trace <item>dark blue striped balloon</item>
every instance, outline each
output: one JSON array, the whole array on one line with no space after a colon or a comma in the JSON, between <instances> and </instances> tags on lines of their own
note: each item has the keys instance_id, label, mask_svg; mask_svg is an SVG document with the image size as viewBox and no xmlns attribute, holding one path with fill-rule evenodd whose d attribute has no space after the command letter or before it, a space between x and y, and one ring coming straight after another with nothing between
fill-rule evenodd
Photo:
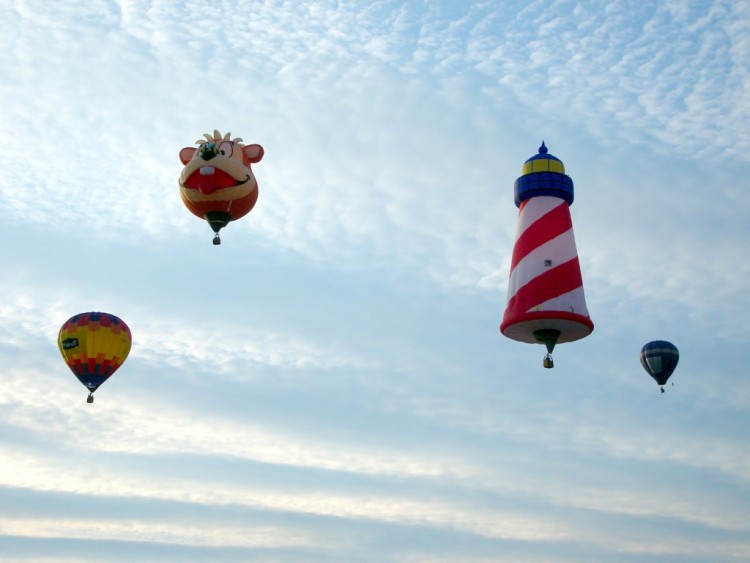
<instances>
[{"instance_id":1,"label":"dark blue striped balloon","mask_svg":"<svg viewBox=\"0 0 750 563\"><path fill-rule=\"evenodd\" d=\"M665 384L674 371L679 361L679 352L677 348L669 342L660 340L647 343L642 349L640 353L640 361L644 368L656 381L660 386Z\"/></svg>"}]
</instances>

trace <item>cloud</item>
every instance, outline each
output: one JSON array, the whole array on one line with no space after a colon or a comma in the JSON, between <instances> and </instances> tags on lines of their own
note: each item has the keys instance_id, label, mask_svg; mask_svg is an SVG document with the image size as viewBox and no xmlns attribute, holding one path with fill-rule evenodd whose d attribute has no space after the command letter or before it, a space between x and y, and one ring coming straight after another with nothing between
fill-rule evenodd
<instances>
[{"instance_id":1,"label":"cloud","mask_svg":"<svg viewBox=\"0 0 750 563\"><path fill-rule=\"evenodd\" d=\"M36 539L60 538L90 540L93 536L98 541L116 541L176 544L183 546L260 548L317 547L315 539L311 535L298 531L291 531L287 528L235 526L228 524L218 527L208 528L203 525L192 525L175 522L123 521L105 519L15 518L0 518L0 534L7 536L26 537Z\"/></svg>"},{"instance_id":2,"label":"cloud","mask_svg":"<svg viewBox=\"0 0 750 563\"><path fill-rule=\"evenodd\" d=\"M686 155L726 155L742 160L750 139L738 126L737 119L747 106L746 71L748 66L736 48L743 42L736 30L747 22L745 8L737 4L720 4L682 9L670 3L658 7L618 4L596 7L571 7L561 2L552 7L535 1L516 14L506 11L503 18L493 9L482 15L471 38L469 59L477 68L516 92L520 100L549 114L564 108L603 142L617 138L644 143L650 138L658 140L662 151L676 150ZM734 108L723 114L721 108ZM678 18L682 25L673 25Z\"/></svg>"},{"instance_id":3,"label":"cloud","mask_svg":"<svg viewBox=\"0 0 750 563\"><path fill-rule=\"evenodd\" d=\"M268 510L304 513L343 518L376 520L380 521L453 528L490 537L525 539L553 538L568 535L561 531L562 524L543 517L505 513L501 510L484 511L437 501L419 500L381 494L353 493L343 494L332 491L286 491L280 488L265 486L261 487L235 482L230 485L216 481L208 482L174 475L168 479L146 479L125 469L109 472L105 481L77 463L67 463L59 459L45 459L39 456L25 456L17 451L5 451L13 456L16 472L2 471L2 483L6 486L89 495L121 497L137 497L214 505L236 505Z\"/></svg>"},{"instance_id":4,"label":"cloud","mask_svg":"<svg viewBox=\"0 0 750 563\"><path fill-rule=\"evenodd\" d=\"M462 367L449 356L432 360L432 379L421 383L415 368L396 359L377 361L341 350L328 350L320 343L240 326L225 325L220 331L136 314L131 326L137 326L137 344L127 364L134 382L118 388L116 401L109 400L92 425L91 414L70 398L75 382L58 374L63 367L52 344L65 308L60 303L81 298L54 292L39 302L39 290L6 285L4 293L17 296L2 307L6 348L38 350L5 371L3 424L33 435L86 450L129 455L178 455L219 456L275 465L392 478L447 480L468 486L479 481L490 491L513 491L565 505L570 502L556 492L559 481L548 487L545 472L519 477L520 467L510 466L500 472L494 455L465 455L460 436L497 440L515 447L535 448L567 457L596 456L605 459L699 469L747 482L749 461L733 442L711 432L682 439L678 420L662 426L661 431L673 436L668 442L648 431L651 424L635 423L627 413L609 410L604 418L597 401L579 406L575 417L543 410L527 412L527 406L531 396L506 389L505 401L516 398L498 412L493 394L476 394ZM335 373L343 369L349 382L344 388L360 393L367 389L367 406L375 412L388 413L415 428L438 428L458 435L439 449L425 448L410 454L409 445L419 440L419 434L403 434L396 442L384 428L360 444L351 441L357 433L329 432L344 405L325 399L333 411L311 429L290 421L282 423L259 411L249 417L231 408L222 412L206 403L196 415L193 403L185 404L182 391L172 396L150 390L161 389L176 367L182 387L200 387L203 373L231 378L234 364L259 366L257 374L241 376L239 382L253 380L254 395L266 397L270 388L280 385L312 390L315 384L309 370L327 374L321 392L343 388ZM726 529L736 529L744 517L725 506L718 513L709 509L703 499L671 504L672 491L655 503L652 490L643 490L643 495L618 493L608 501L600 501L609 494L573 479L566 487L575 507L634 515L647 514L673 517ZM49 364L45 372L31 366L31 357ZM412 389L404 391L394 384L407 378ZM348 399L353 406L361 403L356 393ZM150 380L149 388L139 390L139 385ZM91 428L82 435L74 429ZM508 373L521 369L508 366Z\"/></svg>"},{"instance_id":5,"label":"cloud","mask_svg":"<svg viewBox=\"0 0 750 563\"><path fill-rule=\"evenodd\" d=\"M147 478L121 464L116 468L99 466L98 471L106 471L106 480L89 471L79 460L64 460L36 455L32 457L7 449L2 453L14 456L16 472L0 471L3 483L7 486L111 498L147 498L153 501L188 503L216 507L240 507L247 510L318 516L350 520L399 524L417 528L445 529L489 539L529 542L553 542L586 541L589 545L621 552L705 555L709 549L722 554L743 548L741 543L690 540L687 536L666 534L657 543L643 535L644 530L627 529L616 538L602 536L604 530L592 522L612 512L632 503L631 512L642 515L650 513L668 499L653 498L651 502L637 502L630 493L613 491L604 497L597 491L589 501L602 507L602 515L580 513L572 515L551 507L542 514L519 507L511 498L491 504L480 502L474 493L462 499L390 492L343 491L332 485L330 490L311 489L293 490L253 482L252 472L239 482L225 473L222 480L206 480L188 476L184 469L171 474L169 479ZM282 527L250 525L247 537L240 539L237 524L212 527L185 539L194 526L189 519L175 519L154 525L145 520L106 517L98 520L102 539L138 541L176 542L182 545L264 547L327 545L327 534L320 529L301 532L294 523ZM34 537L75 537L89 520L81 518L4 519L4 533ZM567 503L585 501L578 491L559 499ZM56 536L48 527L53 523L58 525ZM277 532L273 541L267 536L270 531Z\"/></svg>"},{"instance_id":6,"label":"cloud","mask_svg":"<svg viewBox=\"0 0 750 563\"><path fill-rule=\"evenodd\" d=\"M612 480L602 486L565 473L571 457L596 455L643 463L668 463L676 467L694 467L724 472L747 481L746 462L731 444L716 444L714 439L671 440L669 444L636 428L630 435L614 429L622 422L578 424L562 415L529 416L522 426L513 412L484 421L480 434L492 433L495 443L519 443L546 452L548 460L558 459L557 479L551 481L543 468L517 473L530 460L522 458L516 463L501 462L496 453L466 455L466 448L456 443L410 452L400 443L386 445L376 436L356 444L341 436L321 437L299 427L277 428L272 424L207 411L200 415L163 397L157 398L120 390L118 400L94 414L69 399L66 380L22 370L7 371L8 384L2 396L4 424L51 444L65 444L81 454L62 458L55 447L49 448L46 461L27 448L4 452L15 464L1 476L4 486L52 490L86 495L143 496L149 498L213 504L237 503L269 509L447 527L488 537L530 539L538 533L549 539L578 535L529 514L530 521L497 512L497 503L489 499L484 513L477 505L468 512L457 507L455 493L446 493L445 506L425 504L417 498L391 498L380 493L372 498L340 493L291 493L238 486L231 473L224 472L220 483L212 479L202 483L186 469L182 480L173 473L168 481L144 486L137 469L129 469L136 456L206 456L207 460L235 459L283 467L355 475L384 481L407 479L438 490L450 482L461 490L544 503L557 507L624 515L673 518L725 530L746 530L743 509L725 497L708 498L700 491L688 493L665 485L660 492L624 481L617 487ZM130 457L132 463L111 466L106 485L81 467L66 467L80 457L99 459L92 467L107 463L102 454ZM464 424L472 419L466 412L440 413L440 418ZM560 431L550 431L549 416Z\"/></svg>"},{"instance_id":7,"label":"cloud","mask_svg":"<svg viewBox=\"0 0 750 563\"><path fill-rule=\"evenodd\" d=\"M4 167L6 191L14 185L29 186L21 193L7 191L3 206L20 221L86 223L89 229L120 234L136 230L150 237L196 233L202 226L182 208L176 193L177 151L216 125L266 147L266 158L255 167L262 195L256 211L231 229L340 267L408 267L450 286L493 288L503 284L514 220L509 194L516 171L533 150L499 156L495 137L513 130L520 139L544 123L544 115L564 115L572 105L581 124L607 145L615 134L640 143L649 136L663 139L662 154L674 147L687 157L747 154L739 113L728 119L721 108L743 108L741 88L724 88L727 79L741 84L744 64L733 41L741 41L740 34L731 30L717 47L717 29L739 29L738 7L679 15L693 26L683 33L670 26L672 6L626 13L621 9L575 11L573 19L534 4L514 15L507 8L478 5L449 14L434 6L418 14L413 6L382 3L369 8L316 6L302 12L290 4L254 5L251 19L221 3L212 17L193 17L200 4L158 5L131 2L89 8L108 24L83 32L75 43L103 79L87 79L63 64L69 44L43 61L34 59L32 45L53 26L62 41L77 29L71 13L61 12L56 19L31 20L33 8L16 15L28 44L5 56L15 87L6 91L18 109L9 127L21 135L5 152L7 162L24 160L23 147L37 146L37 163L30 167ZM495 81L529 105L529 123L507 114L500 117L472 100L477 89ZM219 103L202 104L206 83L227 81L227 87L210 96ZM707 57L718 48L726 51L728 65L707 64ZM49 98L41 105L31 89L41 87ZM687 71L698 66L706 75L698 81ZM124 105L129 108L125 124L116 112ZM229 69L239 63L246 83ZM654 43L663 47L655 60L651 55ZM231 61L221 57L231 43ZM471 141L456 143L456 131ZM433 71L415 76L415 68ZM316 40L325 27L326 41Z\"/></svg>"}]
</instances>

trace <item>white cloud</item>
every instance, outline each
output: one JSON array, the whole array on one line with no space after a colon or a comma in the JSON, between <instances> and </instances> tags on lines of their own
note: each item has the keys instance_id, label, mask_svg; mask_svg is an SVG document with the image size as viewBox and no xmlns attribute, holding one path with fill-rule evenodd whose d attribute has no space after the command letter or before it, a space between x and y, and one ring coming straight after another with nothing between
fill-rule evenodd
<instances>
[{"instance_id":1,"label":"white cloud","mask_svg":"<svg viewBox=\"0 0 750 563\"><path fill-rule=\"evenodd\" d=\"M542 467L522 474L516 463L499 466L496 454L466 456L462 445L443 443L441 450L428 447L412 453L401 444L383 445L377 436L355 443L338 437L327 440L298 427L284 429L206 411L203 415L170 402L169 397L154 397L120 390L117 402L94 411L70 399L69 380L10 368L5 374L7 384L0 398L4 405L2 423L52 442L66 444L88 458L103 454L162 456L187 455L244 460L259 463L387 479L410 479L429 486L451 483L460 489L483 491L483 495L510 495L556 506L623 515L673 518L725 530L747 530L743 507L721 497L709 498L702 491L684 492L664 485L659 492L648 487L587 484L585 476L558 476L553 481ZM490 510L483 515L475 506L472 519L458 508L424 507L415 499L345 499L334 502L326 496L292 500L278 491L271 496L276 500L258 501L258 491L227 491L223 501L219 482L210 481L200 486L192 481L153 484L136 492L138 479L123 465L122 472L109 475L107 488L84 470L57 472L66 476L53 479L43 472L67 461L51 457L46 461L23 451L7 452L7 458L15 461L2 476L2 485L86 494L125 496L132 495L206 503L242 502L277 510L296 510L347 517L382 519L454 527L489 537L531 538L539 526L551 534L549 526L516 518L514 532L506 535L509 519ZM549 413L534 417L507 410L503 416L451 411L436 412L433 408L421 414L452 421L449 426L475 424L472 433L543 450L556 459L560 454L607 457L643 463L671 463L675 468L692 467L721 472L747 482L747 457L730 442L717 443L715 436L680 438L674 429L662 428L673 436L669 442L636 426L629 434L617 429L623 424L615 417L610 424L593 419L583 425L566 416ZM456 503L451 492L444 502ZM362 503L360 513L352 507ZM18 467L36 467L34 471Z\"/></svg>"},{"instance_id":2,"label":"white cloud","mask_svg":"<svg viewBox=\"0 0 750 563\"><path fill-rule=\"evenodd\" d=\"M183 545L181 546L258 548L319 547L312 534L286 528L267 526L236 526L226 523L220 527L208 527L198 524L193 525L176 522L155 522L147 520L83 519L37 518L0 518L0 535L42 539L57 538L90 540L93 536L98 541L148 542Z\"/></svg>"},{"instance_id":3,"label":"white cloud","mask_svg":"<svg viewBox=\"0 0 750 563\"><path fill-rule=\"evenodd\" d=\"M286 491L276 488L254 486L250 483L228 485L215 480L209 482L172 476L168 479L147 479L123 469L117 472L109 472L106 479L97 478L96 474L77 463L67 463L63 460L24 455L20 452L5 450L4 454L13 455L15 471L0 470L0 480L5 486L90 495L120 497L132 496L213 505L239 505L258 509L305 513L354 519L363 519L452 528L489 537L529 540L560 538L567 536L564 524L548 518L531 515L525 516L500 510L480 510L448 502L419 500L381 494L353 493L345 495L331 491ZM211 538L200 538L205 542Z\"/></svg>"},{"instance_id":4,"label":"white cloud","mask_svg":"<svg viewBox=\"0 0 750 563\"><path fill-rule=\"evenodd\" d=\"M39 168L4 167L7 186L26 184L23 194L6 190L5 208L26 221L86 223L90 230L141 231L152 236L195 233L204 227L184 210L176 194L177 150L216 125L266 146L266 158L256 166L262 198L253 214L232 228L331 263L415 267L431 278L454 285L491 287L504 283L500 269L509 256L508 236L515 218L509 200L514 173L535 146L517 156L492 154L491 138L514 131L517 140L528 135L510 115L506 124L469 101L484 77L502 81L539 113L564 117L572 106L584 127L601 128L604 143L621 134L634 143L655 135L684 155L698 157L711 151L740 156L749 152L740 113L727 120L723 108L744 108L742 88L725 88L726 79L742 84L743 60L731 41L743 41L733 30L719 47L725 49L732 66L708 64L718 30L741 28L739 7L681 16L693 22L692 32L678 32L670 24L669 10L643 8L635 15L612 6L608 11L586 10L571 18L533 4L515 16L506 8L476 5L461 13L442 14L436 5L420 15L412 7L382 3L369 8L317 6L303 11L289 4L252 5L252 17L221 3L212 17L196 17L200 4L177 5L122 2L117 9L104 3L89 8L110 24L82 34L76 41L106 79L83 79L63 63L64 50L44 62L33 59L33 45L51 26L65 34L70 14L29 24L33 9L22 10L29 46L23 59L5 57L16 86L6 90L19 107L9 126L22 135L6 152L8 162L22 159L21 147L39 144ZM415 46L414 17L422 20L420 48L432 58L415 66L402 55ZM41 106L31 94L43 67L48 100ZM245 69L241 79L219 55L231 43L233 59ZM218 92L209 85L227 77L229 87ZM483 73L473 74L459 63L479 65ZM434 68L435 74L414 76L414 69ZM455 143L457 131L473 141ZM696 66L704 70L698 81L690 70ZM499 171L507 173L507 183L496 178ZM117 114L125 105L127 124ZM327 40L315 39L324 28ZM463 119L447 117L460 110ZM545 121L526 124L527 131Z\"/></svg>"},{"instance_id":5,"label":"white cloud","mask_svg":"<svg viewBox=\"0 0 750 563\"><path fill-rule=\"evenodd\" d=\"M7 486L114 498L127 497L180 502L217 507L238 506L253 510L303 514L451 530L492 539L506 539L529 542L585 542L589 545L621 552L707 555L707 542L682 536L664 536L657 541L652 535L633 531L608 537L603 528L581 522L554 509L541 514L498 503L492 506L465 500L436 497L423 498L391 493L341 492L334 490L291 490L265 485L256 487L250 479L242 483L189 478L173 473L168 479L148 478L123 466L107 468L106 480L89 470L76 459L64 460L41 456L31 456L5 449L4 455L13 457L16 471L0 470L0 480ZM100 539L117 539L127 541L152 541L204 546L280 547L285 546L326 546L326 538L311 531L302 532L293 525L275 529L251 527L243 540L236 525L213 527L185 538L194 528L193 524L178 519L156 525L145 521L105 518L99 520L98 532ZM600 510L603 514L624 510L632 514L665 516L663 502L670 508L675 504L668 498L636 499L627 491L591 491L589 499L578 490L558 497L560 502L586 505L586 510ZM86 519L2 518L2 533L36 537L76 537L89 524ZM748 548L741 542L709 542L711 553L723 555ZM699 512L701 508L684 503L683 509ZM49 528L52 524L57 526L56 533Z\"/></svg>"},{"instance_id":6,"label":"white cloud","mask_svg":"<svg viewBox=\"0 0 750 563\"><path fill-rule=\"evenodd\" d=\"M517 14L508 14L503 18L488 12L479 27L484 33L472 36L471 59L478 68L513 89L521 100L550 114L571 115L604 142L615 137L643 143L651 136L659 139L662 153L674 148L686 155L728 155L744 160L750 142L750 138L740 125L747 110L747 63L736 47L744 41L735 30L747 25L748 18L742 3L708 4L682 10L681 23L676 25L674 3L656 7L646 4L635 6L616 3L599 6L576 7L571 18L568 5L561 4L552 8L547 3L534 2ZM492 32L500 36L491 41L486 37Z\"/></svg>"}]
</instances>

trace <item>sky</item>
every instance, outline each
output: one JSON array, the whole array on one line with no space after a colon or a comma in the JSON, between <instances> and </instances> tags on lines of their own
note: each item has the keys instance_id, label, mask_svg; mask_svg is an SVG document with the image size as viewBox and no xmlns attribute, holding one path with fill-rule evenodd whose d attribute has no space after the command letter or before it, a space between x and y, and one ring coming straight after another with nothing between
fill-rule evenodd
<instances>
[{"instance_id":1,"label":"sky","mask_svg":"<svg viewBox=\"0 0 750 563\"><path fill-rule=\"evenodd\" d=\"M565 0L441 1L2 0L0 4L0 250L0 552L3 561L530 561L747 561L750 556L750 384L747 365L750 298L750 4L742 0L580 1ZM555 349L553 370L542 368L543 347L509 340L500 333L517 219L512 184L543 141L576 184L571 212L593 334ZM222 230L222 246L213 246L210 227L187 211L178 195L179 151L216 129L264 146L265 158L253 166L260 195L253 212ZM57 332L69 316L101 310L122 317L134 334L128 361L98 391L93 405L57 351ZM680 362L664 394L639 364L640 348L656 338L671 341L680 349Z\"/></svg>"}]
</instances>

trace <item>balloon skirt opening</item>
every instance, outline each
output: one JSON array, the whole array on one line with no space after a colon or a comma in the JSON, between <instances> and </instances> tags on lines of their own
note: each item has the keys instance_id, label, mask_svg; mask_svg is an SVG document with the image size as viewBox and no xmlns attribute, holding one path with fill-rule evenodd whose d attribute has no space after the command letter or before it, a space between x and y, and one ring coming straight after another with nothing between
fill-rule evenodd
<instances>
[{"instance_id":1,"label":"balloon skirt opening","mask_svg":"<svg viewBox=\"0 0 750 563\"><path fill-rule=\"evenodd\" d=\"M534 337L539 343L543 343L546 347L549 354L551 354L560 336L561 332L555 329L540 329L533 332Z\"/></svg>"},{"instance_id":2,"label":"balloon skirt opening","mask_svg":"<svg viewBox=\"0 0 750 563\"><path fill-rule=\"evenodd\" d=\"M205 213L204 217L211 227L216 234L232 220L231 215L227 212L221 211L210 211Z\"/></svg>"}]
</instances>

